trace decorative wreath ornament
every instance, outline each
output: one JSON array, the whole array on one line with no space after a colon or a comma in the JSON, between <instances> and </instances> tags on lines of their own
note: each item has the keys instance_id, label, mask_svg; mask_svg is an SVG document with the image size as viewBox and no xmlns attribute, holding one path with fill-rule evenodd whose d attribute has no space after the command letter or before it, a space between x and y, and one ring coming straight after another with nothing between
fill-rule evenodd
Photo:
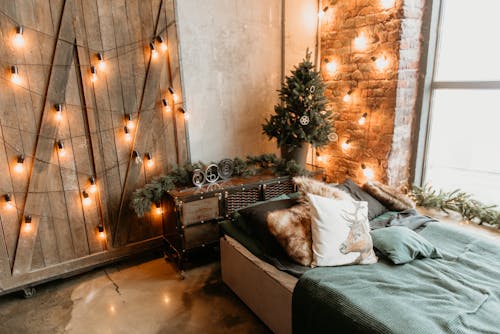
<instances>
[{"instance_id":1,"label":"decorative wreath ornament","mask_svg":"<svg viewBox=\"0 0 500 334\"><path fill-rule=\"evenodd\" d=\"M332 142L336 142L338 140L338 136L337 133L333 132L328 135L328 139Z\"/></svg>"},{"instance_id":2,"label":"decorative wreath ornament","mask_svg":"<svg viewBox=\"0 0 500 334\"><path fill-rule=\"evenodd\" d=\"M219 178L219 172L217 164L211 164L209 165L208 165L205 171L205 178L208 183L215 183Z\"/></svg>"},{"instance_id":3,"label":"decorative wreath ornament","mask_svg":"<svg viewBox=\"0 0 500 334\"><path fill-rule=\"evenodd\" d=\"M310 120L308 116L307 115L303 115L305 116L300 117L299 121L302 126L305 126L309 124Z\"/></svg>"},{"instance_id":4,"label":"decorative wreath ornament","mask_svg":"<svg viewBox=\"0 0 500 334\"><path fill-rule=\"evenodd\" d=\"M195 186L200 187L204 184L205 180L205 175L201 169L196 169L193 171L192 182Z\"/></svg>"},{"instance_id":5,"label":"decorative wreath ornament","mask_svg":"<svg viewBox=\"0 0 500 334\"><path fill-rule=\"evenodd\" d=\"M226 159L228 158L221 160L218 164L218 170L219 176L223 179L228 179L232 176L234 169L234 163L232 159Z\"/></svg>"}]
</instances>

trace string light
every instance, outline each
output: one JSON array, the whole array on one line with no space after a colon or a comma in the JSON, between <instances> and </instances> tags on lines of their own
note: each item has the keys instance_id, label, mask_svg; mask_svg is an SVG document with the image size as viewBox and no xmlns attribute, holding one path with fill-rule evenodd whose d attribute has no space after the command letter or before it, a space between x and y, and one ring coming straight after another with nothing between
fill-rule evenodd
<instances>
[{"instance_id":1,"label":"string light","mask_svg":"<svg viewBox=\"0 0 500 334\"><path fill-rule=\"evenodd\" d=\"M368 115L368 114L366 111L365 114L364 112L358 121L359 126L360 125L364 125L366 123L366 119Z\"/></svg>"},{"instance_id":2,"label":"string light","mask_svg":"<svg viewBox=\"0 0 500 334\"><path fill-rule=\"evenodd\" d=\"M329 8L330 7L326 6L321 10L319 11L318 16L321 20L324 17Z\"/></svg>"},{"instance_id":3,"label":"string light","mask_svg":"<svg viewBox=\"0 0 500 334\"><path fill-rule=\"evenodd\" d=\"M96 66L91 65L90 68L91 77L90 79L92 83L95 83L97 80L97 71L95 67Z\"/></svg>"},{"instance_id":4,"label":"string light","mask_svg":"<svg viewBox=\"0 0 500 334\"><path fill-rule=\"evenodd\" d=\"M158 215L162 215L163 211L161 207L161 204L159 203L155 203L155 214Z\"/></svg>"},{"instance_id":5,"label":"string light","mask_svg":"<svg viewBox=\"0 0 500 334\"><path fill-rule=\"evenodd\" d=\"M346 94L345 96L344 94L343 100L346 104L347 103L351 102L352 98L351 93L352 95L352 90L349 90Z\"/></svg>"},{"instance_id":6,"label":"string light","mask_svg":"<svg viewBox=\"0 0 500 334\"><path fill-rule=\"evenodd\" d=\"M382 72L383 71L388 67L389 63L388 59L384 56L380 56L382 57L372 57L373 62L374 61L376 68L377 66L378 71Z\"/></svg>"},{"instance_id":7,"label":"string light","mask_svg":"<svg viewBox=\"0 0 500 334\"><path fill-rule=\"evenodd\" d=\"M136 164L141 164L142 162L142 158L140 156L139 152L135 150L133 150L132 154L132 158L134 159Z\"/></svg>"},{"instance_id":8,"label":"string light","mask_svg":"<svg viewBox=\"0 0 500 334\"><path fill-rule=\"evenodd\" d=\"M17 65L13 65L12 67L11 65L11 82L17 85L20 85L21 83L21 78L20 78L18 69Z\"/></svg>"},{"instance_id":9,"label":"string light","mask_svg":"<svg viewBox=\"0 0 500 334\"><path fill-rule=\"evenodd\" d=\"M91 204L91 199L89 195L86 190L83 190L82 193L82 201L83 205L88 206Z\"/></svg>"},{"instance_id":10,"label":"string light","mask_svg":"<svg viewBox=\"0 0 500 334\"><path fill-rule=\"evenodd\" d=\"M326 68L327 72L331 75L335 73L336 72L338 67L337 63L334 60L330 61L329 62L327 58Z\"/></svg>"},{"instance_id":11,"label":"string light","mask_svg":"<svg viewBox=\"0 0 500 334\"><path fill-rule=\"evenodd\" d=\"M354 46L356 50L362 51L366 49L368 45L368 42L366 37L364 33L362 31L354 40Z\"/></svg>"},{"instance_id":12,"label":"string light","mask_svg":"<svg viewBox=\"0 0 500 334\"><path fill-rule=\"evenodd\" d=\"M55 118L57 122L60 122L62 119L63 118L62 113L62 106L61 104L57 104L54 106L55 112Z\"/></svg>"},{"instance_id":13,"label":"string light","mask_svg":"<svg viewBox=\"0 0 500 334\"><path fill-rule=\"evenodd\" d=\"M394 5L394 0L381 0L380 3L381 3L381 7L385 9L388 9L393 7Z\"/></svg>"},{"instance_id":14,"label":"string light","mask_svg":"<svg viewBox=\"0 0 500 334\"><path fill-rule=\"evenodd\" d=\"M98 60L98 66L99 70L104 72L106 69L106 63L104 59L104 56L102 52L100 52L96 54L96 56Z\"/></svg>"},{"instance_id":15,"label":"string light","mask_svg":"<svg viewBox=\"0 0 500 334\"><path fill-rule=\"evenodd\" d=\"M25 223L24 230L27 232L31 231L31 227L32 217L30 215L26 215L25 218Z\"/></svg>"},{"instance_id":16,"label":"string light","mask_svg":"<svg viewBox=\"0 0 500 334\"><path fill-rule=\"evenodd\" d=\"M164 97L162 100L162 104L164 108L167 113L171 111L171 108L168 102Z\"/></svg>"},{"instance_id":17,"label":"string light","mask_svg":"<svg viewBox=\"0 0 500 334\"><path fill-rule=\"evenodd\" d=\"M17 26L16 29L16 33L13 39L13 43L15 47L20 48L24 46L25 44L25 40L23 35L24 31L24 30L23 26Z\"/></svg>"},{"instance_id":18,"label":"string light","mask_svg":"<svg viewBox=\"0 0 500 334\"><path fill-rule=\"evenodd\" d=\"M178 95L176 94L174 89L172 89L174 88L170 86L168 89L171 94L175 104L178 100Z\"/></svg>"},{"instance_id":19,"label":"string light","mask_svg":"<svg viewBox=\"0 0 500 334\"><path fill-rule=\"evenodd\" d=\"M57 146L59 154L60 157L64 157L66 154L66 152L63 141L62 140L58 140L57 142Z\"/></svg>"},{"instance_id":20,"label":"string light","mask_svg":"<svg viewBox=\"0 0 500 334\"><path fill-rule=\"evenodd\" d=\"M156 59L158 57L158 53L155 46L154 42L152 42L149 44L151 51L151 55L152 59Z\"/></svg>"},{"instance_id":21,"label":"string light","mask_svg":"<svg viewBox=\"0 0 500 334\"><path fill-rule=\"evenodd\" d=\"M25 156L24 154L20 154L22 155L18 155L16 165L14 166L14 170L16 173L20 173L23 172L24 168Z\"/></svg>"},{"instance_id":22,"label":"string light","mask_svg":"<svg viewBox=\"0 0 500 334\"><path fill-rule=\"evenodd\" d=\"M13 204L12 203L12 199L10 194L6 194L4 195L5 203L5 209L9 210L14 208Z\"/></svg>"},{"instance_id":23,"label":"string light","mask_svg":"<svg viewBox=\"0 0 500 334\"><path fill-rule=\"evenodd\" d=\"M106 236L104 229L104 226L101 224L100 223L97 227L98 231L98 235L101 240L103 240L107 237Z\"/></svg>"},{"instance_id":24,"label":"string light","mask_svg":"<svg viewBox=\"0 0 500 334\"><path fill-rule=\"evenodd\" d=\"M364 164L362 164L361 167L363 171L364 176L369 180L373 179L374 177L374 171L370 168L368 167Z\"/></svg>"},{"instance_id":25,"label":"string light","mask_svg":"<svg viewBox=\"0 0 500 334\"><path fill-rule=\"evenodd\" d=\"M163 52L166 52L168 49L168 47L165 41L162 36L157 36L156 39L160 46L160 50Z\"/></svg>"},{"instance_id":26,"label":"string light","mask_svg":"<svg viewBox=\"0 0 500 334\"><path fill-rule=\"evenodd\" d=\"M132 114L127 114L125 117L126 123L126 127L129 129L134 129L135 125Z\"/></svg>"},{"instance_id":27,"label":"string light","mask_svg":"<svg viewBox=\"0 0 500 334\"><path fill-rule=\"evenodd\" d=\"M148 151L145 155L147 161L146 164L148 168L149 168L153 167L154 163L153 157L151 153L149 152Z\"/></svg>"},{"instance_id":28,"label":"string light","mask_svg":"<svg viewBox=\"0 0 500 334\"><path fill-rule=\"evenodd\" d=\"M89 178L90 188L89 186L89 191L92 195L93 194L97 192L97 185L96 180L94 176L92 176Z\"/></svg>"},{"instance_id":29,"label":"string light","mask_svg":"<svg viewBox=\"0 0 500 334\"><path fill-rule=\"evenodd\" d=\"M351 139L347 139L343 144L342 142L342 146L341 144L343 150L345 151L349 150L351 141Z\"/></svg>"},{"instance_id":30,"label":"string light","mask_svg":"<svg viewBox=\"0 0 500 334\"><path fill-rule=\"evenodd\" d=\"M128 142L132 141L131 140L131 135L129 130L127 126L124 127L124 132L125 140Z\"/></svg>"}]
</instances>

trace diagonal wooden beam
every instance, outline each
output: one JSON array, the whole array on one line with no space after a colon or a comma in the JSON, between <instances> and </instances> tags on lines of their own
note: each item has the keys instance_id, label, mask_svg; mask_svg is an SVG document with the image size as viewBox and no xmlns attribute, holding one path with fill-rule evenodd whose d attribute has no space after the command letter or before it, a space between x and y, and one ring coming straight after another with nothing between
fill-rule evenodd
<instances>
[{"instance_id":1,"label":"diagonal wooden beam","mask_svg":"<svg viewBox=\"0 0 500 334\"><path fill-rule=\"evenodd\" d=\"M66 92L66 87L69 75L70 68L74 53L74 45L67 42L75 39L72 10L73 6L73 0L65 0L62 7L60 24L59 24L56 42L52 59L52 65L43 105L42 119L40 125L36 142L33 166L30 177L23 216L31 215L32 219L30 232L22 229L19 237L13 271L13 275L18 275L30 271L40 217L44 216L47 209L48 201L47 195L43 193L46 189L47 177L51 159L54 149L55 139L57 132L57 123L53 121L51 113L54 104L64 100Z\"/></svg>"}]
</instances>

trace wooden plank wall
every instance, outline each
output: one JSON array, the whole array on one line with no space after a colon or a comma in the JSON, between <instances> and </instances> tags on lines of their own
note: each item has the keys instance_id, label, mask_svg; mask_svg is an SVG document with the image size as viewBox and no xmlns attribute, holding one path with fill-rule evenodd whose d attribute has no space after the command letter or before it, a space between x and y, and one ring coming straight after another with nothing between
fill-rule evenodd
<instances>
[{"instance_id":1,"label":"wooden plank wall","mask_svg":"<svg viewBox=\"0 0 500 334\"><path fill-rule=\"evenodd\" d=\"M156 245L161 232L161 218L153 215L138 220L129 207L131 193L157 174L167 173L170 167L188 161L184 118L179 109L182 105L177 36L173 0L8 0L0 2L0 61L2 69L0 77L0 294L88 267ZM23 26L24 46L15 44L17 26ZM17 66L20 82L13 83L11 68ZM128 127L130 139L125 132L127 115L133 118L133 127ZM169 50L162 51L157 36L165 40ZM164 98L168 100L172 110L168 113L161 103ZM97 191L93 194L90 180L93 176L97 182ZM104 56L105 67L99 67L98 52ZM146 153L153 155L153 166L147 164ZM103 226L106 237L100 238L97 226ZM168 87L173 88L179 99L174 101ZM96 81L92 80L91 65L96 67ZM151 41L159 55L152 58ZM134 158L134 150L138 152L142 162ZM62 113L56 113L57 104L62 105ZM25 158L22 164L16 163L22 154ZM64 151L58 148L59 141L64 145Z\"/></svg>"}]
</instances>

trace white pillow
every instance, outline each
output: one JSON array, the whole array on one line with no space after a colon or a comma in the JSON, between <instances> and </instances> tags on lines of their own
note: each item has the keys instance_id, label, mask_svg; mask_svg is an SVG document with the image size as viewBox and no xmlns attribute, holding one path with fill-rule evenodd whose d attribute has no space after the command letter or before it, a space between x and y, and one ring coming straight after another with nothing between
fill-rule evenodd
<instances>
[{"instance_id":1,"label":"white pillow","mask_svg":"<svg viewBox=\"0 0 500 334\"><path fill-rule=\"evenodd\" d=\"M313 258L312 266L336 266L350 264L369 264L376 263L378 259L374 254L372 240L369 232L368 211L367 202L363 202L350 200L340 200L323 197L311 194L307 194L311 207L311 223Z\"/></svg>"}]
</instances>

